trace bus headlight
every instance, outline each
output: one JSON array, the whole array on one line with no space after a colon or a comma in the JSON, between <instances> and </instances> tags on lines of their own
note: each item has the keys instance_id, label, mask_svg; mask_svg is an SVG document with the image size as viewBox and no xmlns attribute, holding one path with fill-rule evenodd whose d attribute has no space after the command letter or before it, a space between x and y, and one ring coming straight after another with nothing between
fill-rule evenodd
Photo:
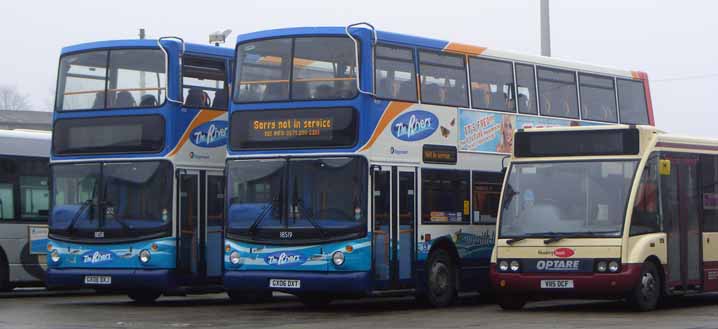
<instances>
[{"instance_id":1,"label":"bus headlight","mask_svg":"<svg viewBox=\"0 0 718 329\"><path fill-rule=\"evenodd\" d=\"M149 262L151 258L151 254L148 250L144 249L140 251L139 256L139 260L144 264Z\"/></svg>"},{"instance_id":2,"label":"bus headlight","mask_svg":"<svg viewBox=\"0 0 718 329\"><path fill-rule=\"evenodd\" d=\"M505 260L501 260L499 263L499 269L501 272L505 272L508 271L509 267L509 263Z\"/></svg>"},{"instance_id":3,"label":"bus headlight","mask_svg":"<svg viewBox=\"0 0 718 329\"><path fill-rule=\"evenodd\" d=\"M56 250L52 250L50 257L52 262L56 263L60 261L60 256L58 251Z\"/></svg>"},{"instance_id":4,"label":"bus headlight","mask_svg":"<svg viewBox=\"0 0 718 329\"><path fill-rule=\"evenodd\" d=\"M332 254L332 263L333 261L334 265L339 266L343 265L345 261L345 257L344 253L340 251L337 251Z\"/></svg>"},{"instance_id":5,"label":"bus headlight","mask_svg":"<svg viewBox=\"0 0 718 329\"><path fill-rule=\"evenodd\" d=\"M519 271L520 267L520 265L518 261L516 260L512 260L510 263L510 269L512 272L516 272Z\"/></svg>"},{"instance_id":6,"label":"bus headlight","mask_svg":"<svg viewBox=\"0 0 718 329\"><path fill-rule=\"evenodd\" d=\"M238 251L232 251L229 256L230 263L234 265L238 265L240 263L241 257Z\"/></svg>"},{"instance_id":7,"label":"bus headlight","mask_svg":"<svg viewBox=\"0 0 718 329\"><path fill-rule=\"evenodd\" d=\"M620 266L619 262L614 260L615 261L610 261L608 264L608 270L613 273L619 272Z\"/></svg>"},{"instance_id":8,"label":"bus headlight","mask_svg":"<svg viewBox=\"0 0 718 329\"><path fill-rule=\"evenodd\" d=\"M607 268L608 266L606 261L599 261L596 266L596 271L602 273L607 271Z\"/></svg>"}]
</instances>

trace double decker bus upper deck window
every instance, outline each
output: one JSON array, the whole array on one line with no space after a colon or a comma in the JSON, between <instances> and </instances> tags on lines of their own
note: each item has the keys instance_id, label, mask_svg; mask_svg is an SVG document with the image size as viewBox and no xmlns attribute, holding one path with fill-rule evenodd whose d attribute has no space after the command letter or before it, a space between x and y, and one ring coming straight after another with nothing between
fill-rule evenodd
<instances>
[{"instance_id":1,"label":"double decker bus upper deck window","mask_svg":"<svg viewBox=\"0 0 718 329\"><path fill-rule=\"evenodd\" d=\"M159 49L114 49L110 50L82 52L63 56L60 60L55 110L90 110L112 108L124 108L155 107L164 103L166 92L165 60L164 55Z\"/></svg>"},{"instance_id":2,"label":"double decker bus upper deck window","mask_svg":"<svg viewBox=\"0 0 718 329\"><path fill-rule=\"evenodd\" d=\"M356 72L357 68L354 52L354 43L348 37L300 37L263 40L241 44L237 48L236 86L234 92L234 101L240 103L267 102L276 101L346 99L353 98L356 94Z\"/></svg>"}]
</instances>

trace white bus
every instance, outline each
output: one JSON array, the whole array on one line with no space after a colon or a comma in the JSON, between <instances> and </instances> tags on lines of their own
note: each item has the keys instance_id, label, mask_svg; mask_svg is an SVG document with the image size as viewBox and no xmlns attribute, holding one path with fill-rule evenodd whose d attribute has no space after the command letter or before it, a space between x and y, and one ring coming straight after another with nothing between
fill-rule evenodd
<instances>
[{"instance_id":1,"label":"white bus","mask_svg":"<svg viewBox=\"0 0 718 329\"><path fill-rule=\"evenodd\" d=\"M664 296L678 296L694 293L718 291L718 140L692 138L670 135L648 126L604 126L567 128L531 129L517 132L511 164L504 185L498 223L498 238L492 259L492 280L498 292L501 306L510 309L521 308L528 298L536 296L626 298L637 310L652 310Z\"/></svg>"},{"instance_id":2,"label":"white bus","mask_svg":"<svg viewBox=\"0 0 718 329\"><path fill-rule=\"evenodd\" d=\"M43 285L46 269L46 253L47 225L49 205L49 177L48 162L51 136L50 132L21 130L0 130L0 291L7 291L19 286L36 285Z\"/></svg>"}]
</instances>

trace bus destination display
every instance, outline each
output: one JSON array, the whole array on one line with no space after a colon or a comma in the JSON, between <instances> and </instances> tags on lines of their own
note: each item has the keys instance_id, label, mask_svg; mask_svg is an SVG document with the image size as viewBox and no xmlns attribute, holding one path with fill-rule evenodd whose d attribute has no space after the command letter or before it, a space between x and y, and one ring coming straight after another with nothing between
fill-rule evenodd
<instances>
[{"instance_id":1,"label":"bus destination display","mask_svg":"<svg viewBox=\"0 0 718 329\"><path fill-rule=\"evenodd\" d=\"M354 110L350 108L333 108L329 109L303 109L235 112L232 117L232 149L292 148L331 147L353 146L355 142L356 134L356 120Z\"/></svg>"}]
</instances>

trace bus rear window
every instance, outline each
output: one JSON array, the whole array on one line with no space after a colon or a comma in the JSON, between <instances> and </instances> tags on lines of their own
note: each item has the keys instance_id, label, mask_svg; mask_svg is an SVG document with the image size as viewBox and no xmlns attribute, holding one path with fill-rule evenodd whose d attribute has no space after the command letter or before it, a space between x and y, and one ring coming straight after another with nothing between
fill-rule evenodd
<instances>
[{"instance_id":1,"label":"bus rear window","mask_svg":"<svg viewBox=\"0 0 718 329\"><path fill-rule=\"evenodd\" d=\"M117 153L139 153L158 152L162 150L164 143L164 119L160 116L155 115L151 116L134 116L70 119L57 120L53 132L53 153L59 155Z\"/></svg>"},{"instance_id":2,"label":"bus rear window","mask_svg":"<svg viewBox=\"0 0 718 329\"><path fill-rule=\"evenodd\" d=\"M234 92L234 101L240 103L305 100L349 99L356 95L356 62L353 42L347 37L303 37L265 40L245 43L238 46L237 51L236 86Z\"/></svg>"},{"instance_id":3,"label":"bus rear window","mask_svg":"<svg viewBox=\"0 0 718 329\"><path fill-rule=\"evenodd\" d=\"M644 87L642 81L637 81L621 79L617 79L618 93L618 97L621 123L628 124L649 124L645 93Z\"/></svg>"}]
</instances>

